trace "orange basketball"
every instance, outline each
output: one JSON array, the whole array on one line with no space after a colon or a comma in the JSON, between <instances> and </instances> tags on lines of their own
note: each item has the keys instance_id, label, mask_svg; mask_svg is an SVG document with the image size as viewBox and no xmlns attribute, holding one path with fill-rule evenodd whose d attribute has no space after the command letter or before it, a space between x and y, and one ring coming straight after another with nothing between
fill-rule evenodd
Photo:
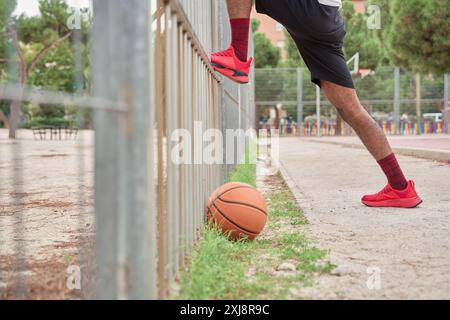
<instances>
[{"instance_id":1,"label":"orange basketball","mask_svg":"<svg viewBox=\"0 0 450 320\"><path fill-rule=\"evenodd\" d=\"M212 221L217 225L225 232L229 234L231 239L248 239L252 240L260 234L266 225L267 219L267 208L263 195L251 186L243 183L228 183L220 187L213 193L208 202L206 210L207 218Z\"/></svg>"}]
</instances>

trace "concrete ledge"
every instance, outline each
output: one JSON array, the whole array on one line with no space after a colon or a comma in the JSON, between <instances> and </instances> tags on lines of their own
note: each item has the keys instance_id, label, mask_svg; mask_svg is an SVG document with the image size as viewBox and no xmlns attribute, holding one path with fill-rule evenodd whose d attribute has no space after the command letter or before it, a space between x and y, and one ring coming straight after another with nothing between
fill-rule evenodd
<instances>
[{"instance_id":1,"label":"concrete ledge","mask_svg":"<svg viewBox=\"0 0 450 320\"><path fill-rule=\"evenodd\" d=\"M450 163L450 151L446 150L434 149L419 148L405 147L393 147L394 152L401 155L410 156L437 161L441 162ZM316 138L308 138L305 140L312 142L320 143L337 145L352 148L365 149L365 146L361 143L348 142L330 141L324 139Z\"/></svg>"}]
</instances>

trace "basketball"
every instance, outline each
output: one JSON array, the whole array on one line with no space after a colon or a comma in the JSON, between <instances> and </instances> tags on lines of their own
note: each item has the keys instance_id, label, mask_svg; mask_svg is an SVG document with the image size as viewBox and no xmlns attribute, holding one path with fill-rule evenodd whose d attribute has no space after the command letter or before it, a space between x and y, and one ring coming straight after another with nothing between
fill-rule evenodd
<instances>
[{"instance_id":1,"label":"basketball","mask_svg":"<svg viewBox=\"0 0 450 320\"><path fill-rule=\"evenodd\" d=\"M267 207L264 199L261 193L251 186L246 184L233 182L234 183L228 183L220 187L213 193L208 202L206 210L207 218L229 235L231 240L246 239L253 240L261 233L265 226L267 221Z\"/></svg>"}]
</instances>

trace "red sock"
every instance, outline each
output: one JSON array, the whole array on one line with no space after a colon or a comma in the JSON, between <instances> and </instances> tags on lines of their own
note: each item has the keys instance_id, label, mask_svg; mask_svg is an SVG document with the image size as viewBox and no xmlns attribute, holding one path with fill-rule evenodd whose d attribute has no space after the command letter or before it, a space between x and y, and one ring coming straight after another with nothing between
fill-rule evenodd
<instances>
[{"instance_id":1,"label":"red sock","mask_svg":"<svg viewBox=\"0 0 450 320\"><path fill-rule=\"evenodd\" d=\"M237 58L243 62L247 61L248 49L248 43L250 23L250 19L246 18L241 19L231 19L230 22L232 34L232 41L231 46L234 48Z\"/></svg>"},{"instance_id":2,"label":"red sock","mask_svg":"<svg viewBox=\"0 0 450 320\"><path fill-rule=\"evenodd\" d=\"M387 177L390 185L397 190L404 190L407 186L407 181L402 171L394 153L381 160L378 163Z\"/></svg>"}]
</instances>

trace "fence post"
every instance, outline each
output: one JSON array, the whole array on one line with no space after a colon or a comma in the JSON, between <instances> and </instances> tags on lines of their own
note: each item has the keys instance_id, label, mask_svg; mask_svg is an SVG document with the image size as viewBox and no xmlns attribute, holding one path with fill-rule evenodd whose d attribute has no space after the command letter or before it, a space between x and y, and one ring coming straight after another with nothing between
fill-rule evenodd
<instances>
[{"instance_id":1,"label":"fence post","mask_svg":"<svg viewBox=\"0 0 450 320\"><path fill-rule=\"evenodd\" d=\"M444 108L448 108L449 107L450 97L450 74L445 74L444 79Z\"/></svg>"},{"instance_id":2,"label":"fence post","mask_svg":"<svg viewBox=\"0 0 450 320\"><path fill-rule=\"evenodd\" d=\"M316 86L316 107L317 125L317 137L321 137L321 88L318 86Z\"/></svg>"},{"instance_id":3,"label":"fence post","mask_svg":"<svg viewBox=\"0 0 450 320\"><path fill-rule=\"evenodd\" d=\"M450 74L445 74L444 79L444 101L443 120L447 127L447 131L446 133L450 133L450 129L448 127L450 127L450 78Z\"/></svg>"},{"instance_id":4,"label":"fence post","mask_svg":"<svg viewBox=\"0 0 450 320\"><path fill-rule=\"evenodd\" d=\"M153 163L153 130L151 126L153 105L150 99L150 33L151 29L149 1L133 0L125 2L118 0L99 0L94 2L93 57L93 73L94 95L114 101L124 106L127 111L123 113L100 111L95 111L95 201L97 233L97 251L99 276L98 297L104 299L156 299L155 231L156 213L154 204ZM112 33L114 37L104 36Z\"/></svg>"},{"instance_id":5,"label":"fence post","mask_svg":"<svg viewBox=\"0 0 450 320\"><path fill-rule=\"evenodd\" d=\"M416 109L417 125L415 130L416 132L416 134L420 135L421 133L420 128L420 124L422 116L421 105L421 77L420 73L416 73Z\"/></svg>"},{"instance_id":6,"label":"fence post","mask_svg":"<svg viewBox=\"0 0 450 320\"><path fill-rule=\"evenodd\" d=\"M297 68L297 135L301 137L302 133L301 130L303 126L303 69L301 68Z\"/></svg>"},{"instance_id":7,"label":"fence post","mask_svg":"<svg viewBox=\"0 0 450 320\"><path fill-rule=\"evenodd\" d=\"M394 73L394 100L393 104L394 110L395 134L400 134L400 115L399 117L400 109L400 68L396 67Z\"/></svg>"}]
</instances>

